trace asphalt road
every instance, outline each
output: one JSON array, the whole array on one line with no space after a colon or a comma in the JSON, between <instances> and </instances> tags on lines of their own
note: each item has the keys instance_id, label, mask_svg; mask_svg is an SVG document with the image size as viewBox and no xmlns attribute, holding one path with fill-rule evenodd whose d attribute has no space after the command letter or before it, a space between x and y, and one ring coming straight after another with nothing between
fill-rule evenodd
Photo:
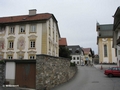
<instances>
[{"instance_id":1,"label":"asphalt road","mask_svg":"<svg viewBox=\"0 0 120 90\"><path fill-rule=\"evenodd\" d=\"M116 77L110 78L104 75L103 71L104 73L104 71L99 68L87 66L78 66L78 74L77 72L76 76L66 83L60 85L52 89L53 90L120 90L120 77Z\"/></svg>"}]
</instances>

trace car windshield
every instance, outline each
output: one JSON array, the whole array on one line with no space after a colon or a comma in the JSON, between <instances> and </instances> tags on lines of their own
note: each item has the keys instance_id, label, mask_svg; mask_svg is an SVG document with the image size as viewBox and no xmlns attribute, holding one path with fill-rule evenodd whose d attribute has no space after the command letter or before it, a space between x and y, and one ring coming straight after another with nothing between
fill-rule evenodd
<instances>
[{"instance_id":1,"label":"car windshield","mask_svg":"<svg viewBox=\"0 0 120 90\"><path fill-rule=\"evenodd\" d=\"M108 70L112 70L111 66L110 68L109 66Z\"/></svg>"}]
</instances>

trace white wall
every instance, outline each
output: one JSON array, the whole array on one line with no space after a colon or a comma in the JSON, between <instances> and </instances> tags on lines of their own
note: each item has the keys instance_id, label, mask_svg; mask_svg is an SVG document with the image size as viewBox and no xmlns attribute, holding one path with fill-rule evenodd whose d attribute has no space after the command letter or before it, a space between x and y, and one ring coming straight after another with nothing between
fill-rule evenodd
<instances>
[{"instance_id":1,"label":"white wall","mask_svg":"<svg viewBox=\"0 0 120 90\"><path fill-rule=\"evenodd\" d=\"M15 62L6 62L6 68L5 75L5 79L15 79Z\"/></svg>"},{"instance_id":2,"label":"white wall","mask_svg":"<svg viewBox=\"0 0 120 90\"><path fill-rule=\"evenodd\" d=\"M78 61L80 65L81 61L81 56L79 55L72 55L72 59L71 62L75 62L77 64ZM75 57L75 60L73 60L73 57ZM79 57L79 60L77 60L77 57Z\"/></svg>"}]
</instances>

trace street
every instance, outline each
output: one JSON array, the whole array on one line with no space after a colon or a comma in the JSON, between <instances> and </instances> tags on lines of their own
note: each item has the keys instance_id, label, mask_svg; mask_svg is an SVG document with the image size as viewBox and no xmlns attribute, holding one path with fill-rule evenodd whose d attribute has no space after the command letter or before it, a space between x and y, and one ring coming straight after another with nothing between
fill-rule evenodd
<instances>
[{"instance_id":1,"label":"street","mask_svg":"<svg viewBox=\"0 0 120 90\"><path fill-rule=\"evenodd\" d=\"M51 90L120 90L120 77L114 77L110 78L104 75L104 71L99 68L88 66L78 66L78 72L75 77L74 77L69 81L54 88Z\"/></svg>"}]
</instances>

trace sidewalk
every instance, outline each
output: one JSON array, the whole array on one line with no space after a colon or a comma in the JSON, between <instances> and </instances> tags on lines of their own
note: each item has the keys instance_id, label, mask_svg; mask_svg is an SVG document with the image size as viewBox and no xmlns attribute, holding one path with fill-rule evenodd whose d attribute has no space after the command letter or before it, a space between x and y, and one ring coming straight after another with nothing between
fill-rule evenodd
<instances>
[{"instance_id":1,"label":"sidewalk","mask_svg":"<svg viewBox=\"0 0 120 90\"><path fill-rule=\"evenodd\" d=\"M117 67L117 65L103 65L97 64L99 65L94 65L95 68L100 70L104 70L109 68L112 67Z\"/></svg>"},{"instance_id":2,"label":"sidewalk","mask_svg":"<svg viewBox=\"0 0 120 90\"><path fill-rule=\"evenodd\" d=\"M0 87L0 90L36 90L34 89L26 88L14 87Z\"/></svg>"},{"instance_id":3,"label":"sidewalk","mask_svg":"<svg viewBox=\"0 0 120 90\"><path fill-rule=\"evenodd\" d=\"M0 90L36 90L34 89L26 88L14 87L3 87L5 88L1 89Z\"/></svg>"}]
</instances>

